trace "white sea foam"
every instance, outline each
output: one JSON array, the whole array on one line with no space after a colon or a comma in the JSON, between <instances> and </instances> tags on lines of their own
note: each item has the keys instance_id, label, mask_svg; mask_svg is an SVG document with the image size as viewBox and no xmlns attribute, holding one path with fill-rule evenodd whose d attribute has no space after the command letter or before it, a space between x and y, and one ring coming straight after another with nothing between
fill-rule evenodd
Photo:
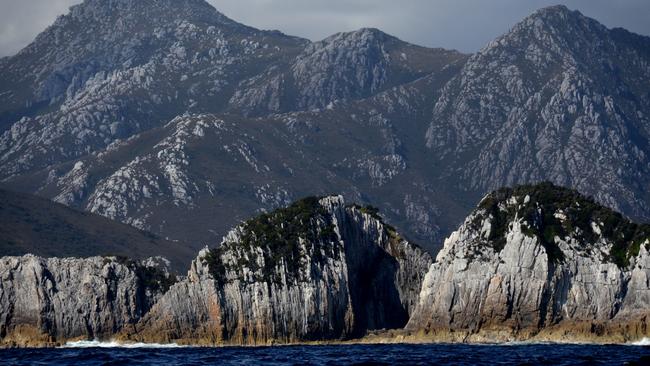
<instances>
[{"instance_id":1,"label":"white sea foam","mask_svg":"<svg viewBox=\"0 0 650 366\"><path fill-rule=\"evenodd\" d=\"M104 342L102 341L92 340L94 341L83 341L69 342L65 344L62 348L177 348L184 347L174 343L168 344L144 343L124 343L113 341Z\"/></svg>"},{"instance_id":2,"label":"white sea foam","mask_svg":"<svg viewBox=\"0 0 650 366\"><path fill-rule=\"evenodd\" d=\"M640 340L635 342L630 343L631 345L640 346L650 346L650 338L644 338Z\"/></svg>"}]
</instances>

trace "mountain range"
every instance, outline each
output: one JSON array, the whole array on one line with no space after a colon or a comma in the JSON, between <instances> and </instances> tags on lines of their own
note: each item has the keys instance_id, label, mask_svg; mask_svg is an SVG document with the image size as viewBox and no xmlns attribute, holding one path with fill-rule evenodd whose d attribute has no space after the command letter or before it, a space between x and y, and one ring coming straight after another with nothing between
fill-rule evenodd
<instances>
[{"instance_id":1,"label":"mountain range","mask_svg":"<svg viewBox=\"0 0 650 366\"><path fill-rule=\"evenodd\" d=\"M459 225L482 196L498 187L546 180L574 188L636 220L650 219L650 38L619 29L611 29L562 5L540 9L473 55L412 45L372 28L337 34L318 42L248 27L224 16L203 0L86 0L61 17L17 55L0 59L0 178L3 187L37 195L141 229L194 250L219 242L231 227L251 215L267 212L306 196L340 193L349 201L376 205L392 225L434 254L442 247L443 238Z\"/></svg>"}]
</instances>

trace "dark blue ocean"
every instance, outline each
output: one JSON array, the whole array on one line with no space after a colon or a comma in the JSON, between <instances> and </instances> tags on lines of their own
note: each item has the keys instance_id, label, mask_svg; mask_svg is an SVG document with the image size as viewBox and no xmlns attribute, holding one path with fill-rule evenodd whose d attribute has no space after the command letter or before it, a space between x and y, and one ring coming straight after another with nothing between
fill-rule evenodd
<instances>
[{"instance_id":1,"label":"dark blue ocean","mask_svg":"<svg viewBox=\"0 0 650 366\"><path fill-rule=\"evenodd\" d=\"M230 347L224 348L118 348L95 347L46 349L0 350L0 364L5 365L150 365L370 365L475 365L479 364L494 365L650 365L650 346L631 346L559 345L555 344L539 345L456 345L437 344L433 345L358 345L269 347L251 348Z\"/></svg>"}]
</instances>

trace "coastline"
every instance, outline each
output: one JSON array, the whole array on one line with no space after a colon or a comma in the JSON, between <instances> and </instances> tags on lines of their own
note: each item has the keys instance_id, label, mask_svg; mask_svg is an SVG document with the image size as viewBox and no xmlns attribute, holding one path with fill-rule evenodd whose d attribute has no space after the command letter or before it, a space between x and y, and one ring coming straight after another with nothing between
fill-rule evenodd
<instances>
[{"instance_id":1,"label":"coastline","mask_svg":"<svg viewBox=\"0 0 650 366\"><path fill-rule=\"evenodd\" d=\"M271 347L361 345L383 345L387 344L402 345L453 344L497 346L516 346L548 344L565 345L619 345L642 346L650 345L650 334L634 336L629 333L608 333L599 335L592 332L579 332L588 326L588 322L570 327L559 325L545 328L535 333L531 330L515 332L504 329L481 330L477 332L445 330L440 330L429 332L422 331L412 332L405 330L385 330L372 332L361 338L341 340L293 341L272 340L257 342L215 342L204 339L181 339L165 342L133 340L120 335L109 339L93 340L84 337L80 337L58 341L41 337L29 339L25 337L17 337L8 342L4 341L0 345L0 349L77 348L217 348L238 347L248 348Z\"/></svg>"}]
</instances>

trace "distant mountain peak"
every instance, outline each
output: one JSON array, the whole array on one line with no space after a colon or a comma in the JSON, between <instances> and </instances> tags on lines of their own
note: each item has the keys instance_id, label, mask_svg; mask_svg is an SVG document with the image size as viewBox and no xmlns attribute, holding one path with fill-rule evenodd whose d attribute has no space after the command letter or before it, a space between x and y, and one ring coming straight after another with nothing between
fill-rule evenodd
<instances>
[{"instance_id":1,"label":"distant mountain peak","mask_svg":"<svg viewBox=\"0 0 650 366\"><path fill-rule=\"evenodd\" d=\"M319 42L320 43L352 42L356 42L361 41L365 42L378 41L385 41L391 39L396 39L396 38L378 29L374 28L362 28L353 31L345 32L340 32L332 35Z\"/></svg>"},{"instance_id":2,"label":"distant mountain peak","mask_svg":"<svg viewBox=\"0 0 650 366\"><path fill-rule=\"evenodd\" d=\"M230 19L215 9L214 7L204 0L86 0L82 3L71 7L71 15L74 17L82 17L86 18L89 15L98 18L111 18L116 17L122 19L137 18L144 17L148 20L156 19L159 15L163 14L168 17L171 16L178 19L193 19L213 23L236 24L236 22Z\"/></svg>"},{"instance_id":3,"label":"distant mountain peak","mask_svg":"<svg viewBox=\"0 0 650 366\"><path fill-rule=\"evenodd\" d=\"M577 51L578 54L582 53L584 48L588 48L602 43L603 38L607 37L607 28L596 20L588 17L576 10L571 10L562 4L539 9L515 25L510 31L491 42L477 54L488 52L494 49L498 49L504 46L511 49L527 50L532 45L536 45L559 54L570 51Z\"/></svg>"},{"instance_id":4,"label":"distant mountain peak","mask_svg":"<svg viewBox=\"0 0 650 366\"><path fill-rule=\"evenodd\" d=\"M553 30L569 32L582 31L590 32L596 30L605 30L604 26L594 19L588 17L576 10L571 10L563 5L557 5L540 9L535 12L521 21L518 25L514 27L513 31L519 31L527 29L553 31Z\"/></svg>"},{"instance_id":5,"label":"distant mountain peak","mask_svg":"<svg viewBox=\"0 0 650 366\"><path fill-rule=\"evenodd\" d=\"M578 11L574 11L570 10L567 6L563 5L552 5L554 6L549 6L541 8L531 14L530 17L542 16L567 16L573 13L579 13Z\"/></svg>"}]
</instances>

